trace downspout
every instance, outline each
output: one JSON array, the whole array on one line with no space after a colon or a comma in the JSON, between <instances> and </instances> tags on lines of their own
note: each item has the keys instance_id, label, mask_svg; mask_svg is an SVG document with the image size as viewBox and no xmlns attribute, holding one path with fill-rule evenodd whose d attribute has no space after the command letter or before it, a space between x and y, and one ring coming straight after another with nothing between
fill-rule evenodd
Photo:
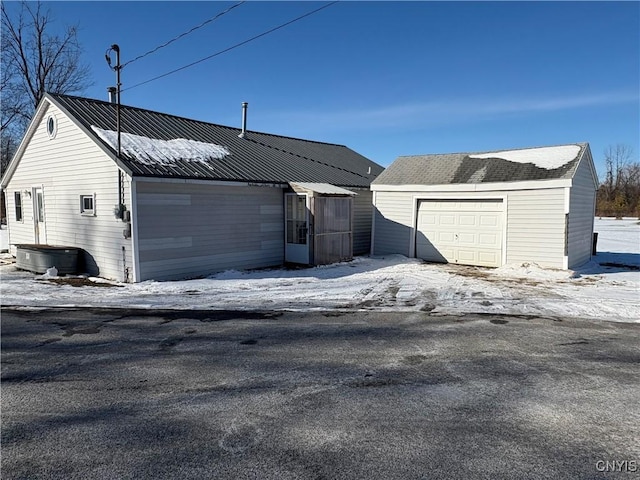
<instances>
[{"instance_id":1,"label":"downspout","mask_svg":"<svg viewBox=\"0 0 640 480\"><path fill-rule=\"evenodd\" d=\"M138 218L137 195L137 183L135 179L131 178L130 190L131 194L131 218L132 232L131 236L132 240L132 259L133 265L132 282L136 283L141 281L140 260L139 254L138 227Z\"/></svg>"},{"instance_id":2,"label":"downspout","mask_svg":"<svg viewBox=\"0 0 640 480\"><path fill-rule=\"evenodd\" d=\"M376 217L376 207L377 209L376 202L377 198L375 189L372 193L372 210L371 214L372 216L371 229L370 242L371 240L370 249L370 255L373 256L375 255L375 248L374 250L375 243L375 239Z\"/></svg>"},{"instance_id":3,"label":"downspout","mask_svg":"<svg viewBox=\"0 0 640 480\"><path fill-rule=\"evenodd\" d=\"M570 251L570 208L571 202L570 198L571 194L571 187L564 187L564 218L565 222L564 231L564 249L563 264L562 268L566 270L569 269Z\"/></svg>"}]
</instances>

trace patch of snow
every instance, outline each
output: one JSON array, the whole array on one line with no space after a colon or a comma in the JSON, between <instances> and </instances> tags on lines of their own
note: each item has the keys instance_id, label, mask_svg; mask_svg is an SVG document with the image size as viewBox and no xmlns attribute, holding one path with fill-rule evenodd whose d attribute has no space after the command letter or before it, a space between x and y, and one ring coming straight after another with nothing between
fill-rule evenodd
<instances>
[{"instance_id":1,"label":"patch of snow","mask_svg":"<svg viewBox=\"0 0 640 480\"><path fill-rule=\"evenodd\" d=\"M39 278L43 279L48 279L57 278L58 276L58 272L57 268L55 266L48 268L44 274Z\"/></svg>"},{"instance_id":2,"label":"patch of snow","mask_svg":"<svg viewBox=\"0 0 640 480\"><path fill-rule=\"evenodd\" d=\"M121 133L121 150L123 154L145 165L169 165L181 160L200 162L204 164L212 160L219 160L232 154L226 147L220 145L179 138L168 140L155 139L127 133ZM117 148L117 132L92 126L93 131L113 148Z\"/></svg>"},{"instance_id":3,"label":"patch of snow","mask_svg":"<svg viewBox=\"0 0 640 480\"><path fill-rule=\"evenodd\" d=\"M475 154L470 155L470 158L480 159L497 158L518 163L532 163L538 167L550 170L562 167L576 158L581 148L579 145L564 145L559 146L503 151Z\"/></svg>"},{"instance_id":4,"label":"patch of snow","mask_svg":"<svg viewBox=\"0 0 640 480\"><path fill-rule=\"evenodd\" d=\"M595 220L594 231L598 233L597 248L597 261L600 263L616 263L640 267L640 220L628 217L620 220L612 218L598 218Z\"/></svg>"},{"instance_id":5,"label":"patch of snow","mask_svg":"<svg viewBox=\"0 0 640 480\"><path fill-rule=\"evenodd\" d=\"M508 278L525 278L548 281L554 281L571 279L579 276L575 271L549 268L544 268L533 262L525 262L521 263L507 264L490 271L491 275Z\"/></svg>"},{"instance_id":6,"label":"patch of snow","mask_svg":"<svg viewBox=\"0 0 640 480\"><path fill-rule=\"evenodd\" d=\"M588 318L611 321L640 322L640 270L632 268L640 264L640 226L635 219L595 219L595 230L599 233L597 254L592 261L573 271L544 268L533 263L506 265L497 269L441 264L431 264L397 255L374 257L359 257L350 262L296 270L280 268L246 271L231 270L214 274L204 279L165 282L149 281L136 284L117 284L120 288L87 286L76 287L62 283L40 282L34 274L18 270L12 265L0 266L0 291L3 304L27 307L76 306L142 308L320 311L327 310L358 310L426 312L437 315L452 315L469 313L518 314L570 318Z\"/></svg>"}]
</instances>

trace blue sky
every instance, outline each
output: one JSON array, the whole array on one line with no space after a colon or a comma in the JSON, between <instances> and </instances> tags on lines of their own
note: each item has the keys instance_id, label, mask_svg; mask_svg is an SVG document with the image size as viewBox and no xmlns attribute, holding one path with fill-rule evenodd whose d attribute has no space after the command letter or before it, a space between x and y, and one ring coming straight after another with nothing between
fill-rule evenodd
<instances>
[{"instance_id":1,"label":"blue sky","mask_svg":"<svg viewBox=\"0 0 640 480\"><path fill-rule=\"evenodd\" d=\"M329 2L246 2L215 21L151 55L127 65L122 72L122 103L210 122L240 127L242 101L249 102L248 129L343 144L385 166L401 155L505 149L588 141L601 174L604 148L620 143L634 147L636 161L640 146L640 2L340 2L262 38L180 72L138 87L134 85L244 41ZM115 83L115 74L108 68L103 54L112 43L120 44L123 64L203 22L238 2L122 2L47 2L58 24L79 24L85 62L90 64L94 82L82 95L106 100L106 87Z\"/></svg>"}]
</instances>

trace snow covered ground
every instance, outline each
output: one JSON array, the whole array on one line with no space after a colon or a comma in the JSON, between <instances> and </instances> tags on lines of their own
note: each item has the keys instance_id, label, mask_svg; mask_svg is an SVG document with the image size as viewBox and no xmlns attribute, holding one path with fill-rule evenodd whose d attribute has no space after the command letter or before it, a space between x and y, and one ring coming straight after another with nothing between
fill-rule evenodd
<instances>
[{"instance_id":1,"label":"snow covered ground","mask_svg":"<svg viewBox=\"0 0 640 480\"><path fill-rule=\"evenodd\" d=\"M84 306L193 309L242 309L310 311L315 310L348 309L387 311L425 311L434 314L486 313L588 318L628 322L640 322L640 225L637 220L596 219L595 231L599 233L598 256L575 272L541 268L534 264L508 265L495 269L451 265L431 264L397 255L371 258L361 257L347 263L298 270L276 269L253 271L226 271L205 279L167 282L148 281L137 284L112 284L100 279L92 279L102 286L75 286L55 283L41 276L16 270L13 265L0 266L2 304L29 307L62 306Z\"/></svg>"}]
</instances>

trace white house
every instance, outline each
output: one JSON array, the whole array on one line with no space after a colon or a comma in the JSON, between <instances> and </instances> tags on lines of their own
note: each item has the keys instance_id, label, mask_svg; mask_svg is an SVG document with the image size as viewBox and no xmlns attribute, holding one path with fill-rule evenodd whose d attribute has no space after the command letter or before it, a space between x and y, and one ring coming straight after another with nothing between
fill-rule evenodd
<instances>
[{"instance_id":1,"label":"white house","mask_svg":"<svg viewBox=\"0 0 640 480\"><path fill-rule=\"evenodd\" d=\"M372 253L378 255L396 253L431 261L495 267L511 263L534 262L542 266L566 269L574 268L590 260L592 252L593 231L597 178L589 145L581 143L567 145L489 152L407 156L400 157L372 182L374 213Z\"/></svg>"},{"instance_id":2,"label":"white house","mask_svg":"<svg viewBox=\"0 0 640 480\"><path fill-rule=\"evenodd\" d=\"M10 247L15 256L18 244L35 244L82 248L81 271L122 281L187 278L223 270L276 266L288 262L316 264L370 251L372 208L370 183L383 168L345 146L247 131L245 114L242 130L126 106L121 106L120 155L117 147L116 104L72 96L45 94L13 159L2 178L1 187L6 194ZM336 212L348 216L348 221L328 222ZM320 205L337 209L321 219ZM316 220L325 230L315 232ZM315 205L314 215L310 214L313 201ZM338 224L341 231L332 230Z\"/></svg>"}]
</instances>

